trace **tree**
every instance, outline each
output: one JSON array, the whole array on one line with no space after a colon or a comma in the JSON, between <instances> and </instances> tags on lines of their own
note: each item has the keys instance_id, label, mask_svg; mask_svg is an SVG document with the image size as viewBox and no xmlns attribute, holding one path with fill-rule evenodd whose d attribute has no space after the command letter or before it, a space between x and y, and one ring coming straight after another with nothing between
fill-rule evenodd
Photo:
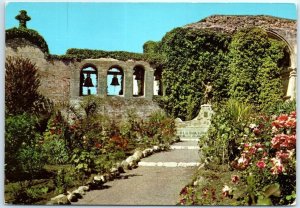
<instances>
[{"instance_id":1,"label":"tree","mask_svg":"<svg viewBox=\"0 0 300 208\"><path fill-rule=\"evenodd\" d=\"M38 69L35 64L32 64L29 59L27 59L16 57L6 57L5 70L5 101L6 113L14 115L18 114L22 114L24 112L33 112L34 102L40 98L40 95L38 93L38 88L40 84L39 77L37 73Z\"/></svg>"}]
</instances>

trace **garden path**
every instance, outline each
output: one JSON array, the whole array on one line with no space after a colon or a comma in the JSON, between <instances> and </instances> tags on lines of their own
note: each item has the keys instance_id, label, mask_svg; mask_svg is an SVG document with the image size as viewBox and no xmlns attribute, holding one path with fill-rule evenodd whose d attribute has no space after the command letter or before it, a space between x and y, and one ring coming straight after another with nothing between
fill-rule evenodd
<instances>
[{"instance_id":1,"label":"garden path","mask_svg":"<svg viewBox=\"0 0 300 208\"><path fill-rule=\"evenodd\" d=\"M78 205L174 205L177 203L180 191L186 185L191 182L193 174L198 165L199 158L197 141L182 141L172 145L171 150L154 154L149 157L142 159L139 163L139 167L135 169L127 171L118 179L105 183L104 189L87 192L81 200L71 204Z\"/></svg>"}]
</instances>

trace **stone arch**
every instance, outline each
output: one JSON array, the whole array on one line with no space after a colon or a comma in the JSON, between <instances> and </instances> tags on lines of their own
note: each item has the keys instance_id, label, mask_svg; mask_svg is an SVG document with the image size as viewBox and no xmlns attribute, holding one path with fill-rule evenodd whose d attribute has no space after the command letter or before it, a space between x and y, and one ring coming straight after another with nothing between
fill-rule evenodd
<instances>
[{"instance_id":1,"label":"stone arch","mask_svg":"<svg viewBox=\"0 0 300 208\"><path fill-rule=\"evenodd\" d=\"M106 82L107 92L105 93L109 96L123 96L124 94L124 83L125 79L124 72L123 68L119 65L111 65L107 71Z\"/></svg>"},{"instance_id":2,"label":"stone arch","mask_svg":"<svg viewBox=\"0 0 300 208\"><path fill-rule=\"evenodd\" d=\"M98 78L98 72L97 67L93 64L89 63L82 65L80 72L80 84L79 88L80 92L79 95L82 96L88 95L97 94Z\"/></svg>"},{"instance_id":3,"label":"stone arch","mask_svg":"<svg viewBox=\"0 0 300 208\"><path fill-rule=\"evenodd\" d=\"M283 67L283 71L281 75L285 96L284 98L293 100L296 96L296 75L297 77L296 68L296 52L294 48L292 47L293 45L285 35L283 35L273 30L270 29L266 30L269 37L279 40L284 42L288 49L284 51L284 56L282 60L281 61L281 67Z\"/></svg>"},{"instance_id":4,"label":"stone arch","mask_svg":"<svg viewBox=\"0 0 300 208\"><path fill-rule=\"evenodd\" d=\"M138 96L144 96L145 94L145 67L143 65L139 64L137 65L135 65L133 69L133 74L132 79L133 77L133 96L137 97Z\"/></svg>"},{"instance_id":5,"label":"stone arch","mask_svg":"<svg viewBox=\"0 0 300 208\"><path fill-rule=\"evenodd\" d=\"M291 45L288 40L278 33L270 29L266 30L266 31L269 37L279 40L285 43L287 47L288 50L285 52L288 53L289 59L289 66L287 67L291 67L295 61L295 55L293 47Z\"/></svg>"},{"instance_id":6,"label":"stone arch","mask_svg":"<svg viewBox=\"0 0 300 208\"><path fill-rule=\"evenodd\" d=\"M158 67L160 68L156 68L154 72L153 83L153 95L157 95L162 96L163 94L163 90L162 73L163 72L162 68Z\"/></svg>"}]
</instances>

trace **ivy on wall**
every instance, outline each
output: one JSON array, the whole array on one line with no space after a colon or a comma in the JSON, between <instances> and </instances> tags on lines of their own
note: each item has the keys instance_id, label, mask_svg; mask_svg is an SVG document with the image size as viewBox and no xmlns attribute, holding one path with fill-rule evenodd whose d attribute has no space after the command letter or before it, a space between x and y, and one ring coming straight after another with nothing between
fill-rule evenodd
<instances>
[{"instance_id":1,"label":"ivy on wall","mask_svg":"<svg viewBox=\"0 0 300 208\"><path fill-rule=\"evenodd\" d=\"M283 88L280 76L282 69L279 65L280 60L284 57L285 46L283 42L268 38L267 32L259 28L248 28L240 31L235 34L230 45L230 66L229 64L230 72L229 82L230 86L230 96L238 100L245 102L253 103L261 109L267 109L281 100L283 96Z\"/></svg>"},{"instance_id":2,"label":"ivy on wall","mask_svg":"<svg viewBox=\"0 0 300 208\"><path fill-rule=\"evenodd\" d=\"M266 110L283 98L283 89L280 74L283 68L281 64L286 48L283 42L269 38L267 34L263 29L257 28L248 28L237 32L232 36L224 33L207 30L197 30L190 28L175 28L164 36L161 42L147 41L144 46L144 51L148 53L159 53L164 57L163 68L163 77L165 94L165 98L157 98L160 104L167 112L175 117L179 117L184 120L189 120L195 117L200 109L200 105L204 103L204 84L210 82L213 87L213 104L219 103L231 97L239 100L243 102L248 102L253 104L259 109Z\"/></svg>"},{"instance_id":3,"label":"ivy on wall","mask_svg":"<svg viewBox=\"0 0 300 208\"><path fill-rule=\"evenodd\" d=\"M227 97L228 82L227 78L229 73L228 68L228 59L227 55L228 51L228 45L230 42L231 37L227 34L219 33L207 30L196 30L189 28L176 28L165 35L162 41L159 49L163 57L165 57L166 61L163 67L163 76L166 98L164 98L164 107L167 111L170 114L185 120L192 119L198 113L200 105L204 103L203 97L205 88L204 84L211 82L213 89L213 98L215 103Z\"/></svg>"},{"instance_id":4,"label":"ivy on wall","mask_svg":"<svg viewBox=\"0 0 300 208\"><path fill-rule=\"evenodd\" d=\"M6 41L11 39L18 38L24 38L29 41L33 44L39 47L43 53L45 53L46 56L49 55L49 51L47 43L44 39L37 31L23 27L17 28L16 27L6 30L6 37L5 35Z\"/></svg>"}]
</instances>

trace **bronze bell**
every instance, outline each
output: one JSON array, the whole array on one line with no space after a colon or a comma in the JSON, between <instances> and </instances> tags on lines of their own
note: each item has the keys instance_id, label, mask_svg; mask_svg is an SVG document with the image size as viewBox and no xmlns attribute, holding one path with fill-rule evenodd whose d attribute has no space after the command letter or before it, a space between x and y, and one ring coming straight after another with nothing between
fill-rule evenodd
<instances>
[{"instance_id":1,"label":"bronze bell","mask_svg":"<svg viewBox=\"0 0 300 208\"><path fill-rule=\"evenodd\" d=\"M87 77L84 81L84 85L82 86L87 87L94 87L93 82L92 84L92 80L89 73L88 75L87 73Z\"/></svg>"},{"instance_id":2,"label":"bronze bell","mask_svg":"<svg viewBox=\"0 0 300 208\"><path fill-rule=\"evenodd\" d=\"M118 81L117 75L114 75L112 81L110 85L115 86L116 86L120 85Z\"/></svg>"}]
</instances>

